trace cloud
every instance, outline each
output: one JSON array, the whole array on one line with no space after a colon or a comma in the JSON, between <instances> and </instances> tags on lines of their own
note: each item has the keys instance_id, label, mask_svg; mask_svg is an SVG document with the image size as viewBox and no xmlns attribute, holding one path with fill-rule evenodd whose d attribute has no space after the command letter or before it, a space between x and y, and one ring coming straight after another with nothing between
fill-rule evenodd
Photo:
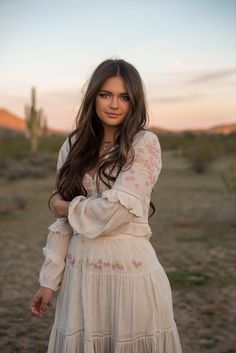
<instances>
[{"instance_id":1,"label":"cloud","mask_svg":"<svg viewBox=\"0 0 236 353\"><path fill-rule=\"evenodd\" d=\"M236 68L234 67L232 68L225 69L211 70L207 71L203 74L199 74L197 75L193 78L184 82L187 84L191 84L207 82L222 79L229 78L233 77L236 73Z\"/></svg>"},{"instance_id":2,"label":"cloud","mask_svg":"<svg viewBox=\"0 0 236 353\"><path fill-rule=\"evenodd\" d=\"M181 103L183 102L196 100L201 98L205 95L201 94L192 94L194 95L182 96L176 96L164 97L154 98L150 100L150 103L153 104L157 103L160 104L170 104Z\"/></svg>"}]
</instances>

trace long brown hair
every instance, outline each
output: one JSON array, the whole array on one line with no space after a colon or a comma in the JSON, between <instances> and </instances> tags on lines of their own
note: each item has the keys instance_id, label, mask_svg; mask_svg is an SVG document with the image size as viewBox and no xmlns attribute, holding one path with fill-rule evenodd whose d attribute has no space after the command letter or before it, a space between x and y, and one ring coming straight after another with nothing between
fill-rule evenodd
<instances>
[{"instance_id":1,"label":"long brown hair","mask_svg":"<svg viewBox=\"0 0 236 353\"><path fill-rule=\"evenodd\" d=\"M131 151L132 157L128 166L133 163L134 153L132 143L133 139L137 132L143 130L148 121L148 116L146 106L146 100L142 80L138 72L134 66L122 59L109 59L102 62L94 71L90 79L80 107L76 117L76 129L68 136L70 147L70 151L64 164L58 172L56 180L56 190L65 200L70 201L75 197L79 195L87 196L87 192L82 182L86 172L96 166L98 171L97 174L100 180L110 188L121 170L128 160L128 152ZM99 153L104 136L104 128L96 112L95 105L96 95L103 84L109 77L120 76L123 80L127 90L130 102L130 109L122 125L115 131L114 138L115 147L107 154L99 157ZM155 213L155 207L151 201L150 204L153 212L151 216ZM99 185L97 177L96 184L97 193L99 193ZM112 174L114 170L117 171L115 176ZM48 203L50 208L50 199L55 193L49 199ZM110 172L106 173L107 167Z\"/></svg>"}]
</instances>

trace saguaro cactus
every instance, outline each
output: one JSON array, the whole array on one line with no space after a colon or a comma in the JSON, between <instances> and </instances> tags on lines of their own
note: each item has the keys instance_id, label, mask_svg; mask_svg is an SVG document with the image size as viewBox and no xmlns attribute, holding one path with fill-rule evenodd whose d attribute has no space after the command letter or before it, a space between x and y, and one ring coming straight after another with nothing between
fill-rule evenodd
<instances>
[{"instance_id":1,"label":"saguaro cactus","mask_svg":"<svg viewBox=\"0 0 236 353\"><path fill-rule=\"evenodd\" d=\"M36 90L34 86L31 90L31 106L26 105L25 108L25 116L28 129L30 133L31 147L31 149L32 153L36 153L38 149L38 137L41 129L43 114L43 110L41 109L37 110L36 105Z\"/></svg>"}]
</instances>

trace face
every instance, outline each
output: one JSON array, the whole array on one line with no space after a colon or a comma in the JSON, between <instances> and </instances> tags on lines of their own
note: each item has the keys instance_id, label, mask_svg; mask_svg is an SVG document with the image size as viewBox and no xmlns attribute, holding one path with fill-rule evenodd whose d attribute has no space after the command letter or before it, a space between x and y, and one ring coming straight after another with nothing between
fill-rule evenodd
<instances>
[{"instance_id":1,"label":"face","mask_svg":"<svg viewBox=\"0 0 236 353\"><path fill-rule=\"evenodd\" d=\"M99 118L103 124L104 128L109 127L117 127L122 124L126 117L130 109L130 100L123 79L119 76L115 76L107 79L103 84L99 90L96 97L96 112Z\"/></svg>"}]
</instances>

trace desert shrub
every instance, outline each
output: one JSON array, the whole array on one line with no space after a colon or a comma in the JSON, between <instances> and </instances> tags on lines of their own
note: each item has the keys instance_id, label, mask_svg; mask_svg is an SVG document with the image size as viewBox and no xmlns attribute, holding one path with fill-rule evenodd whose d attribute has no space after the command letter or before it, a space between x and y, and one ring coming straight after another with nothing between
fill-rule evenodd
<instances>
[{"instance_id":1,"label":"desert shrub","mask_svg":"<svg viewBox=\"0 0 236 353\"><path fill-rule=\"evenodd\" d=\"M204 137L205 138L197 138L192 141L187 141L183 144L182 151L183 155L189 162L190 168L197 173L205 173L208 169L210 166L211 162L213 162L220 154L220 146L215 143L212 141L208 140Z\"/></svg>"},{"instance_id":2,"label":"desert shrub","mask_svg":"<svg viewBox=\"0 0 236 353\"><path fill-rule=\"evenodd\" d=\"M20 178L27 177L27 169L25 166L24 162L23 162L20 160L10 159L5 160L1 161L0 170L0 177L2 177L8 179L16 179Z\"/></svg>"},{"instance_id":3,"label":"desert shrub","mask_svg":"<svg viewBox=\"0 0 236 353\"><path fill-rule=\"evenodd\" d=\"M56 154L58 153L61 146L65 140L66 139L66 135L44 135L46 136L41 136L39 140L39 149L41 152L45 152L49 154Z\"/></svg>"},{"instance_id":4,"label":"desert shrub","mask_svg":"<svg viewBox=\"0 0 236 353\"><path fill-rule=\"evenodd\" d=\"M221 177L226 190L233 198L236 203L236 164L232 162L229 164L228 164L224 170L220 172L220 175Z\"/></svg>"},{"instance_id":5,"label":"desert shrub","mask_svg":"<svg viewBox=\"0 0 236 353\"><path fill-rule=\"evenodd\" d=\"M65 135L51 135L41 136L39 139L39 152L36 154L32 154L30 150L28 137L23 134L7 131L0 129L0 177L12 180L21 178L30 177L36 178L45 176L52 171L56 171L56 161L58 154L60 148L65 139Z\"/></svg>"},{"instance_id":6,"label":"desert shrub","mask_svg":"<svg viewBox=\"0 0 236 353\"><path fill-rule=\"evenodd\" d=\"M217 151L218 155L232 154L236 154L236 131L229 134L218 134L194 133L191 131L185 131L180 133L157 133L163 150L180 150L184 152L192 143L208 143L214 147Z\"/></svg>"},{"instance_id":7,"label":"desert shrub","mask_svg":"<svg viewBox=\"0 0 236 353\"><path fill-rule=\"evenodd\" d=\"M25 157L25 155L29 154L29 149L28 142L26 138L20 135L16 138L5 139L5 138L0 140L0 158L1 160L11 158L21 159Z\"/></svg>"},{"instance_id":8,"label":"desert shrub","mask_svg":"<svg viewBox=\"0 0 236 353\"><path fill-rule=\"evenodd\" d=\"M0 129L0 160L13 159L23 159L27 156L31 155L29 138L25 134ZM66 137L65 135L46 135L44 136L40 136L39 141L39 155L42 154L54 155L57 154L60 148Z\"/></svg>"},{"instance_id":9,"label":"desert shrub","mask_svg":"<svg viewBox=\"0 0 236 353\"><path fill-rule=\"evenodd\" d=\"M222 138L222 143L225 155L226 154L236 154L236 132L233 132L227 135L228 136Z\"/></svg>"},{"instance_id":10,"label":"desert shrub","mask_svg":"<svg viewBox=\"0 0 236 353\"><path fill-rule=\"evenodd\" d=\"M47 175L52 171L56 171L56 157L45 154L39 154L35 156L29 155L29 156L19 160L13 159L2 160L0 163L0 177L11 180L30 177L34 178L43 177Z\"/></svg>"},{"instance_id":11,"label":"desert shrub","mask_svg":"<svg viewBox=\"0 0 236 353\"><path fill-rule=\"evenodd\" d=\"M0 216L3 215L11 214L13 212L19 209L25 209L25 208L27 204L27 200L23 197L19 195L14 195L16 196L8 197L9 198L4 197L0 197Z\"/></svg>"}]
</instances>

